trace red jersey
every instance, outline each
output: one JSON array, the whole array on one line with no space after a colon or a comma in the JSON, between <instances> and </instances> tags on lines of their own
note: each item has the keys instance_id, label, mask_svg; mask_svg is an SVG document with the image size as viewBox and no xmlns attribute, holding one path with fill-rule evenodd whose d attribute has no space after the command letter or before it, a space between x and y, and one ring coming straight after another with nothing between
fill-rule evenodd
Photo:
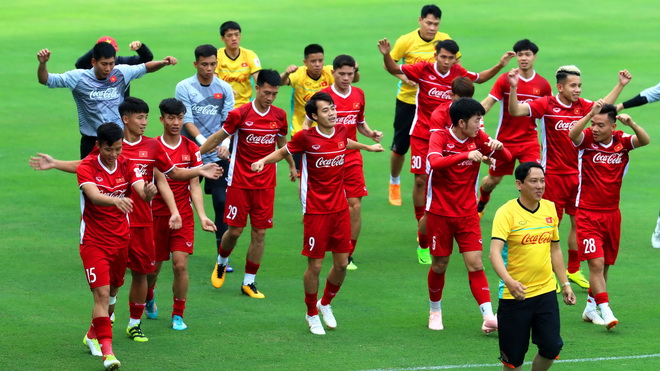
<instances>
[{"instance_id":1,"label":"red jersey","mask_svg":"<svg viewBox=\"0 0 660 371\"><path fill-rule=\"evenodd\" d=\"M449 111L452 101L444 101L439 104L433 111L430 118L430 132L443 129L448 130L452 127L452 123Z\"/></svg>"},{"instance_id":2,"label":"red jersey","mask_svg":"<svg viewBox=\"0 0 660 371\"><path fill-rule=\"evenodd\" d=\"M593 102L580 98L575 102L568 106L562 103L557 96L546 96L526 103L529 107L531 118L543 118L542 133L542 163L547 173L569 175L578 173L578 157L577 150L568 136L569 131L580 119L590 112Z\"/></svg>"},{"instance_id":3,"label":"red jersey","mask_svg":"<svg viewBox=\"0 0 660 371\"><path fill-rule=\"evenodd\" d=\"M266 156L277 149L276 144L276 137L285 137L287 133L287 121L285 111L277 107L271 105L266 113L258 112L254 106L254 102L250 102L230 111L222 128L226 133L233 136L232 142L233 148L231 155L227 179L228 186L246 189L259 189L272 188L276 186L276 164L266 164L261 172L252 172L251 164Z\"/></svg>"},{"instance_id":4,"label":"red jersey","mask_svg":"<svg viewBox=\"0 0 660 371\"><path fill-rule=\"evenodd\" d=\"M479 77L478 73L468 71L459 64L454 64L444 76L437 71L435 63L423 62L419 62L411 65L401 65L400 68L403 74L410 80L418 83L418 89L416 99L416 111L414 120L411 128L410 135L428 140L430 136L430 118L433 111L442 101L452 101L451 82L458 77L465 76L475 82Z\"/></svg>"},{"instance_id":5,"label":"red jersey","mask_svg":"<svg viewBox=\"0 0 660 371\"><path fill-rule=\"evenodd\" d=\"M130 191L132 185L143 180L141 174L133 163L127 159L120 156L117 160L115 169L110 170L102 164L98 154L90 154L81 162L76 171L79 186L81 190L81 207L82 211L80 232L81 230L80 244L101 244L105 247L115 249L125 247L129 237L129 216L114 206L102 206L94 204L81 189L84 184L94 184L102 195L119 198L136 193Z\"/></svg>"},{"instance_id":6,"label":"red jersey","mask_svg":"<svg viewBox=\"0 0 660 371\"><path fill-rule=\"evenodd\" d=\"M347 131L344 125L337 125L331 135L325 135L316 127L296 133L286 146L288 153L302 153L300 187L302 207L305 214L326 214L338 212L347 209L348 205L343 185L344 169L344 163L347 141Z\"/></svg>"},{"instance_id":7,"label":"red jersey","mask_svg":"<svg viewBox=\"0 0 660 371\"><path fill-rule=\"evenodd\" d=\"M496 160L510 161L511 156L508 150L492 151L487 144L491 139L484 131L480 130L476 137L459 140L451 130L438 130L431 134L427 164L429 172L426 206L427 211L437 215L452 217L459 217L472 215L477 213L477 190L480 162L474 162L468 159L468 154L476 149L486 156L491 156Z\"/></svg>"},{"instance_id":8,"label":"red jersey","mask_svg":"<svg viewBox=\"0 0 660 371\"><path fill-rule=\"evenodd\" d=\"M336 91L334 85L323 89L320 91L330 94L333 99L336 108L337 118L336 123L344 125L347 130L347 138L357 142L357 125L363 125L365 121L364 113L365 109L365 98L363 90L357 87L349 86L349 91L347 95L343 95ZM348 166L357 164L362 165L362 157L359 150L346 150L345 165Z\"/></svg>"},{"instance_id":9,"label":"red jersey","mask_svg":"<svg viewBox=\"0 0 660 371\"><path fill-rule=\"evenodd\" d=\"M579 162L580 180L576 202L576 206L581 209L594 210L617 210L619 206L621 185L629 163L629 157L628 152L635 149L631 139L634 137L619 130L614 131L612 141L607 145L594 141L592 129L588 128L583 131L583 140L577 147L579 151Z\"/></svg>"},{"instance_id":10,"label":"red jersey","mask_svg":"<svg viewBox=\"0 0 660 371\"><path fill-rule=\"evenodd\" d=\"M510 85L507 78L508 72L500 75L493 85L489 95L494 99L501 102L500 108L499 121L496 133L496 139L502 142L509 143L518 143L532 141L536 142L538 139L536 119L531 117L515 117L510 115L508 111L508 105L510 93ZM526 80L520 76L517 88L517 96L519 103L526 103L539 98L552 95L551 87L547 80L539 75L534 71L533 76Z\"/></svg>"},{"instance_id":11,"label":"red jersey","mask_svg":"<svg viewBox=\"0 0 660 371\"><path fill-rule=\"evenodd\" d=\"M167 154L177 168L197 168L203 165L198 145L184 136L179 136L180 139L178 144L174 146L169 146L164 140L161 135L155 139L160 142ZM190 195L190 180L173 180L166 175L168 183L173 193L177 208L180 215L187 215L192 214L191 200ZM170 212L161 195L157 193L152 202L152 207L153 215L164 216L170 216Z\"/></svg>"}]
</instances>

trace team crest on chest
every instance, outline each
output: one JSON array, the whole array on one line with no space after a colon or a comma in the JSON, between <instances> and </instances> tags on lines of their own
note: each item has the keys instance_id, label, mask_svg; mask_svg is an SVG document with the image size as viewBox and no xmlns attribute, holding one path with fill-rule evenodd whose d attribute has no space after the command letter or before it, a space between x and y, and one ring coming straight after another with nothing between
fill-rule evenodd
<instances>
[{"instance_id":1,"label":"team crest on chest","mask_svg":"<svg viewBox=\"0 0 660 371\"><path fill-rule=\"evenodd\" d=\"M534 90L533 88L533 94L535 95L539 95L540 93L540 89L535 88Z\"/></svg>"},{"instance_id":2,"label":"team crest on chest","mask_svg":"<svg viewBox=\"0 0 660 371\"><path fill-rule=\"evenodd\" d=\"M271 121L269 124L270 128L273 128L271 129L277 128L278 124L277 126L277 122Z\"/></svg>"},{"instance_id":3,"label":"team crest on chest","mask_svg":"<svg viewBox=\"0 0 660 371\"><path fill-rule=\"evenodd\" d=\"M119 177L116 179L116 183L118 184L126 182L125 181L123 177Z\"/></svg>"},{"instance_id":4,"label":"team crest on chest","mask_svg":"<svg viewBox=\"0 0 660 371\"><path fill-rule=\"evenodd\" d=\"M222 99L223 95L222 93L214 93L214 99Z\"/></svg>"},{"instance_id":5,"label":"team crest on chest","mask_svg":"<svg viewBox=\"0 0 660 371\"><path fill-rule=\"evenodd\" d=\"M321 86L325 87L329 85L328 84L326 81L322 81L324 82L321 82Z\"/></svg>"},{"instance_id":6,"label":"team crest on chest","mask_svg":"<svg viewBox=\"0 0 660 371\"><path fill-rule=\"evenodd\" d=\"M473 150L477 147L476 146L474 143L470 143L467 148L469 149L467 150Z\"/></svg>"},{"instance_id":7,"label":"team crest on chest","mask_svg":"<svg viewBox=\"0 0 660 371\"><path fill-rule=\"evenodd\" d=\"M581 109L579 108L575 108L574 111L575 114L579 115L581 111Z\"/></svg>"},{"instance_id":8,"label":"team crest on chest","mask_svg":"<svg viewBox=\"0 0 660 371\"><path fill-rule=\"evenodd\" d=\"M138 156L141 157L145 158L148 157L148 151L139 151Z\"/></svg>"},{"instance_id":9,"label":"team crest on chest","mask_svg":"<svg viewBox=\"0 0 660 371\"><path fill-rule=\"evenodd\" d=\"M614 146L614 151L618 151L617 152L622 150L623 149L623 145L620 143L619 143Z\"/></svg>"},{"instance_id":10,"label":"team crest on chest","mask_svg":"<svg viewBox=\"0 0 660 371\"><path fill-rule=\"evenodd\" d=\"M117 81L117 77L115 76L111 76L109 80L110 80L111 83L113 83Z\"/></svg>"},{"instance_id":11,"label":"team crest on chest","mask_svg":"<svg viewBox=\"0 0 660 371\"><path fill-rule=\"evenodd\" d=\"M561 109L559 108L555 108L554 107L553 112L556 113L560 112Z\"/></svg>"},{"instance_id":12,"label":"team crest on chest","mask_svg":"<svg viewBox=\"0 0 660 371\"><path fill-rule=\"evenodd\" d=\"M339 149L343 149L345 147L345 143L343 141L338 143L338 147Z\"/></svg>"},{"instance_id":13,"label":"team crest on chest","mask_svg":"<svg viewBox=\"0 0 660 371\"><path fill-rule=\"evenodd\" d=\"M321 146L317 144L313 144L315 145L312 145L312 148L315 150L317 150L321 148Z\"/></svg>"},{"instance_id":14,"label":"team crest on chest","mask_svg":"<svg viewBox=\"0 0 660 371\"><path fill-rule=\"evenodd\" d=\"M248 67L248 63L244 62L240 65L243 67Z\"/></svg>"},{"instance_id":15,"label":"team crest on chest","mask_svg":"<svg viewBox=\"0 0 660 371\"><path fill-rule=\"evenodd\" d=\"M359 109L360 107L360 103L354 103L353 105L353 109Z\"/></svg>"},{"instance_id":16,"label":"team crest on chest","mask_svg":"<svg viewBox=\"0 0 660 371\"><path fill-rule=\"evenodd\" d=\"M546 223L551 224L553 223L553 218L551 217L547 217L546 219Z\"/></svg>"},{"instance_id":17,"label":"team crest on chest","mask_svg":"<svg viewBox=\"0 0 660 371\"><path fill-rule=\"evenodd\" d=\"M182 155L182 161L190 161L190 156L188 155Z\"/></svg>"},{"instance_id":18,"label":"team crest on chest","mask_svg":"<svg viewBox=\"0 0 660 371\"><path fill-rule=\"evenodd\" d=\"M245 124L247 126L252 126L254 123L251 121L246 121Z\"/></svg>"}]
</instances>

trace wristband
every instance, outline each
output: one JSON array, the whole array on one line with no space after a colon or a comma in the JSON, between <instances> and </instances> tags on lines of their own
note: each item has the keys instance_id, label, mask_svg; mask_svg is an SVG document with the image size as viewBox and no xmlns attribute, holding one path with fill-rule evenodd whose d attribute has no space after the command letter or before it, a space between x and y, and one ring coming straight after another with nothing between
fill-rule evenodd
<instances>
[{"instance_id":1,"label":"wristband","mask_svg":"<svg viewBox=\"0 0 660 371\"><path fill-rule=\"evenodd\" d=\"M570 286L570 282L566 282L562 284L562 288L566 286Z\"/></svg>"},{"instance_id":2,"label":"wristband","mask_svg":"<svg viewBox=\"0 0 660 371\"><path fill-rule=\"evenodd\" d=\"M206 142L207 139L201 134L198 134L195 138L196 142L201 146L202 145Z\"/></svg>"}]
</instances>

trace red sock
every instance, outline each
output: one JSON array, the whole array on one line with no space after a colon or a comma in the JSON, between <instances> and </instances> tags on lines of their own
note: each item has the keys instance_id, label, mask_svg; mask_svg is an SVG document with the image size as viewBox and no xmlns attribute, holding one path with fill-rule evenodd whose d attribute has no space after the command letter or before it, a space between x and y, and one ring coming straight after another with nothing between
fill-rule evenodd
<instances>
[{"instance_id":1,"label":"red sock","mask_svg":"<svg viewBox=\"0 0 660 371\"><path fill-rule=\"evenodd\" d=\"M357 245L357 239L353 240L352 238L351 243L351 251L349 252L349 256L353 256L352 255L354 252Z\"/></svg>"},{"instance_id":2,"label":"red sock","mask_svg":"<svg viewBox=\"0 0 660 371\"><path fill-rule=\"evenodd\" d=\"M595 300L597 305L599 305L605 303L609 303L609 300L607 292L601 292L603 293L596 294L594 297Z\"/></svg>"},{"instance_id":3,"label":"red sock","mask_svg":"<svg viewBox=\"0 0 660 371\"><path fill-rule=\"evenodd\" d=\"M256 275L259 269L260 265L261 264L254 263L246 259L245 269L245 273L249 274L253 274Z\"/></svg>"},{"instance_id":4,"label":"red sock","mask_svg":"<svg viewBox=\"0 0 660 371\"><path fill-rule=\"evenodd\" d=\"M570 274L578 272L580 268L580 261L578 255L578 251L576 250L570 250L569 248L568 253L568 258L567 269Z\"/></svg>"},{"instance_id":5,"label":"red sock","mask_svg":"<svg viewBox=\"0 0 660 371\"><path fill-rule=\"evenodd\" d=\"M490 293L487 278L484 271L480 270L481 271L468 272L469 282L470 288L473 295L479 305L483 304L490 301Z\"/></svg>"},{"instance_id":6,"label":"red sock","mask_svg":"<svg viewBox=\"0 0 660 371\"><path fill-rule=\"evenodd\" d=\"M155 285L154 285L150 287L149 286L147 293L146 301L150 301L154 299L154 295Z\"/></svg>"},{"instance_id":7,"label":"red sock","mask_svg":"<svg viewBox=\"0 0 660 371\"><path fill-rule=\"evenodd\" d=\"M321 305L329 305L340 289L341 285L336 285L332 284L329 280L326 280L326 284L323 295L321 299Z\"/></svg>"},{"instance_id":8,"label":"red sock","mask_svg":"<svg viewBox=\"0 0 660 371\"><path fill-rule=\"evenodd\" d=\"M218 252L221 257L225 258L229 257L233 250L224 250L221 245L220 245L218 249Z\"/></svg>"},{"instance_id":9,"label":"red sock","mask_svg":"<svg viewBox=\"0 0 660 371\"><path fill-rule=\"evenodd\" d=\"M145 308L146 307L146 303L139 303L129 302L129 312L130 318L135 319L141 319L142 316Z\"/></svg>"},{"instance_id":10,"label":"red sock","mask_svg":"<svg viewBox=\"0 0 660 371\"><path fill-rule=\"evenodd\" d=\"M184 311L186 307L186 298L182 299L179 299L175 297L173 299L173 307L172 316L178 315L179 316L183 317L184 315Z\"/></svg>"},{"instance_id":11,"label":"red sock","mask_svg":"<svg viewBox=\"0 0 660 371\"><path fill-rule=\"evenodd\" d=\"M594 296L590 288L588 290L588 296L592 297L593 298Z\"/></svg>"},{"instance_id":12,"label":"red sock","mask_svg":"<svg viewBox=\"0 0 660 371\"><path fill-rule=\"evenodd\" d=\"M90 326L90 327L86 336L90 339L94 339L98 337L97 336L93 323Z\"/></svg>"},{"instance_id":13,"label":"red sock","mask_svg":"<svg viewBox=\"0 0 660 371\"><path fill-rule=\"evenodd\" d=\"M424 216L425 210L425 206L414 206L414 210L416 219L418 221Z\"/></svg>"},{"instance_id":14,"label":"red sock","mask_svg":"<svg viewBox=\"0 0 660 371\"><path fill-rule=\"evenodd\" d=\"M112 342L112 325L109 317L97 317L92 319L92 325L95 329L97 336L103 355L113 355Z\"/></svg>"},{"instance_id":15,"label":"red sock","mask_svg":"<svg viewBox=\"0 0 660 371\"><path fill-rule=\"evenodd\" d=\"M442 300L442 294L445 282L445 273L439 274L434 272L433 269L429 269L428 278L428 288L430 301L436 302Z\"/></svg>"},{"instance_id":16,"label":"red sock","mask_svg":"<svg viewBox=\"0 0 660 371\"><path fill-rule=\"evenodd\" d=\"M422 249L426 249L428 248L428 244L427 235L422 233L418 231L418 235L419 245Z\"/></svg>"},{"instance_id":17,"label":"red sock","mask_svg":"<svg viewBox=\"0 0 660 371\"><path fill-rule=\"evenodd\" d=\"M486 192L481 186L479 189L480 193L479 203L480 202L484 204L485 204L489 202L492 191L490 191Z\"/></svg>"},{"instance_id":18,"label":"red sock","mask_svg":"<svg viewBox=\"0 0 660 371\"><path fill-rule=\"evenodd\" d=\"M317 294L319 293L309 293L305 292L305 300L304 300L307 307L307 315L311 316L318 315L318 310L316 305L317 303Z\"/></svg>"}]
</instances>

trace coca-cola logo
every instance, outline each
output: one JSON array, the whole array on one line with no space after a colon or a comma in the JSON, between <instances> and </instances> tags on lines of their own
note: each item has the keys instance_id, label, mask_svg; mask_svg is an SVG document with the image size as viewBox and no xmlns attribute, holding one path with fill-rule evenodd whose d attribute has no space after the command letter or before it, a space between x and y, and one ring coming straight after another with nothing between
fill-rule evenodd
<instances>
[{"instance_id":1,"label":"coca-cola logo","mask_svg":"<svg viewBox=\"0 0 660 371\"><path fill-rule=\"evenodd\" d=\"M338 124L351 125L356 125L357 123L357 114L350 114L348 115L343 117L339 117L337 118L337 122Z\"/></svg>"},{"instance_id":2,"label":"coca-cola logo","mask_svg":"<svg viewBox=\"0 0 660 371\"><path fill-rule=\"evenodd\" d=\"M270 145L274 143L276 139L276 135L274 134L257 135L253 134L249 134L246 138L246 142L251 144L255 144Z\"/></svg>"},{"instance_id":3,"label":"coca-cola logo","mask_svg":"<svg viewBox=\"0 0 660 371\"><path fill-rule=\"evenodd\" d=\"M523 245L537 244L550 243L551 241L551 232L547 231L549 232L544 232L540 234L527 234L522 238L521 243Z\"/></svg>"},{"instance_id":4,"label":"coca-cola logo","mask_svg":"<svg viewBox=\"0 0 660 371\"><path fill-rule=\"evenodd\" d=\"M593 157L593 163L600 164L621 164L623 161L623 153L614 153L610 154L598 153Z\"/></svg>"},{"instance_id":5,"label":"coca-cola logo","mask_svg":"<svg viewBox=\"0 0 660 371\"><path fill-rule=\"evenodd\" d=\"M435 87L433 87L428 91L428 95L435 98L447 100L451 100L452 99L451 90L440 90Z\"/></svg>"},{"instance_id":6,"label":"coca-cola logo","mask_svg":"<svg viewBox=\"0 0 660 371\"><path fill-rule=\"evenodd\" d=\"M90 99L97 100L109 100L118 98L121 95L116 87L106 89L102 90L92 90L89 95Z\"/></svg>"},{"instance_id":7,"label":"coca-cola logo","mask_svg":"<svg viewBox=\"0 0 660 371\"><path fill-rule=\"evenodd\" d=\"M218 113L218 106L209 104L210 105L203 105L193 104L191 108L191 109L194 113L206 115L217 115Z\"/></svg>"},{"instance_id":8,"label":"coca-cola logo","mask_svg":"<svg viewBox=\"0 0 660 371\"><path fill-rule=\"evenodd\" d=\"M316 168L342 166L344 163L344 154L340 154L342 155L338 155L335 157L330 159L326 159L322 157L318 158L316 162Z\"/></svg>"},{"instance_id":9,"label":"coca-cola logo","mask_svg":"<svg viewBox=\"0 0 660 371\"><path fill-rule=\"evenodd\" d=\"M473 163L473 161L469 160L465 160L461 162L456 166L471 166Z\"/></svg>"},{"instance_id":10,"label":"coca-cola logo","mask_svg":"<svg viewBox=\"0 0 660 371\"><path fill-rule=\"evenodd\" d=\"M576 125L577 121L577 120L572 121L568 122L564 122L563 120L559 120L555 125L555 130L562 131L569 131Z\"/></svg>"},{"instance_id":11,"label":"coca-cola logo","mask_svg":"<svg viewBox=\"0 0 660 371\"><path fill-rule=\"evenodd\" d=\"M107 196L115 198L121 198L125 196L126 190L127 189L117 190L116 190L112 192L104 192L102 188L99 188L100 193Z\"/></svg>"},{"instance_id":12,"label":"coca-cola logo","mask_svg":"<svg viewBox=\"0 0 660 371\"><path fill-rule=\"evenodd\" d=\"M147 164L136 164L134 169L135 173L138 177L141 177L147 174Z\"/></svg>"}]
</instances>

